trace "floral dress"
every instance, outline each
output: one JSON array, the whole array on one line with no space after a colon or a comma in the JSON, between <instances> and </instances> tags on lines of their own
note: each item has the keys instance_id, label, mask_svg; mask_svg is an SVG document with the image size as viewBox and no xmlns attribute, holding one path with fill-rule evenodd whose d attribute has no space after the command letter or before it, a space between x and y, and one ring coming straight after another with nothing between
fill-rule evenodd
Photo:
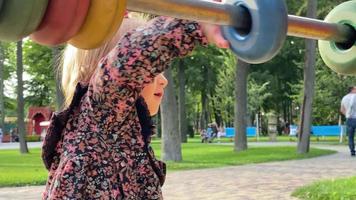
<instances>
[{"instance_id":1,"label":"floral dress","mask_svg":"<svg viewBox=\"0 0 356 200\"><path fill-rule=\"evenodd\" d=\"M193 50L196 44L206 44L206 39L202 34L199 24L184 20L180 20L164 17L160 17L149 22L145 27L139 28L126 34L109 54L101 60L97 70L87 85L78 84L72 103L67 109L52 116L51 125L44 141L42 157L46 166L49 171L49 175L43 199L162 199L161 187L164 183L165 173L165 167L164 163L156 159L150 145L150 138L154 131L147 107L140 93L145 86L153 81L154 77L163 72L173 58L186 55Z\"/></svg>"}]
</instances>

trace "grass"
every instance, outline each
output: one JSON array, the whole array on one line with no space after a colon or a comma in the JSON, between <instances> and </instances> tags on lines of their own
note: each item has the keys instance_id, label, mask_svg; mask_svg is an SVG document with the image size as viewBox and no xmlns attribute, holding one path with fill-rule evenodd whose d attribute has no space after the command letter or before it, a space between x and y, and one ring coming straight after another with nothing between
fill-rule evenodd
<instances>
[{"instance_id":1,"label":"grass","mask_svg":"<svg viewBox=\"0 0 356 200\"><path fill-rule=\"evenodd\" d=\"M167 162L168 167L168 171L197 169L217 167L227 166L242 165L246 164L267 162L288 160L295 159L302 159L314 157L334 153L334 151L317 149L312 148L309 154L304 155L296 154L296 147L251 147L246 151L241 152L237 153L232 150L232 146L222 145L193 144L189 143L187 144L183 144L183 162ZM160 157L160 152L157 148L156 153L157 157Z\"/></svg>"},{"instance_id":2,"label":"grass","mask_svg":"<svg viewBox=\"0 0 356 200\"><path fill-rule=\"evenodd\" d=\"M183 162L167 162L168 172L180 170L187 170L196 169L217 167L239 165L275 161L309 158L334 153L334 151L329 150L313 149L313 147L308 155L297 155L295 147L262 147L250 148L246 151L238 153L234 152L231 145L202 144L197 140L182 145L183 158ZM40 149L30 149L30 154L22 155L16 150L0 150L0 187L12 186L35 185L45 184L47 176L47 172L43 166L40 156ZM160 157L160 142L156 141L153 141L152 145L158 158Z\"/></svg>"},{"instance_id":3,"label":"grass","mask_svg":"<svg viewBox=\"0 0 356 200\"><path fill-rule=\"evenodd\" d=\"M45 183L47 176L47 172L44 167L41 160L40 153L41 155L40 149L30 149L30 153L28 154L21 155L18 150L0 150L0 186L10 186L33 185L40 185Z\"/></svg>"},{"instance_id":4,"label":"grass","mask_svg":"<svg viewBox=\"0 0 356 200\"><path fill-rule=\"evenodd\" d=\"M346 178L330 180L325 180L316 182L310 185L304 186L296 190L292 195L301 199L310 200L352 200L356 199L356 177L352 177L350 178Z\"/></svg>"}]
</instances>

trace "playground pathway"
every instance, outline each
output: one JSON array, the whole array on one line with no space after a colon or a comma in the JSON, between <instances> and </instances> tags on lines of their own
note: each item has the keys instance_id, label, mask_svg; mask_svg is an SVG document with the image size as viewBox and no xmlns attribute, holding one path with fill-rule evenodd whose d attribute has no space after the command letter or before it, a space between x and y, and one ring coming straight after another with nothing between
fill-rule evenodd
<instances>
[{"instance_id":1,"label":"playground pathway","mask_svg":"<svg viewBox=\"0 0 356 200\"><path fill-rule=\"evenodd\" d=\"M356 157L350 157L346 146L340 145L333 146L325 145L311 145L314 147L338 150L337 154L310 159L276 162L229 167L209 169L174 172L168 174L166 183L163 189L165 199L170 200L214 200L218 199L231 200L274 200L278 199L283 200L296 199L290 196L291 192L295 189L301 186L312 182L319 179L328 179L338 177L356 176L356 172L355 168L356 164ZM0 188L0 200L13 200L17 199L26 200L40 199L40 194L44 189L43 185L34 187ZM295 143L275 143L271 144L265 143L257 143L250 146L261 145L295 145Z\"/></svg>"}]
</instances>

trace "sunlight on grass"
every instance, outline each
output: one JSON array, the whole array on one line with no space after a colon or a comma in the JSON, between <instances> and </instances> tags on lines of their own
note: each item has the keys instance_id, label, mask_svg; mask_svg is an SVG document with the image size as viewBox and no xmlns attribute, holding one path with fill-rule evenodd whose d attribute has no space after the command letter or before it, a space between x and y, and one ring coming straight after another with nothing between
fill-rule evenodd
<instances>
[{"instance_id":1,"label":"sunlight on grass","mask_svg":"<svg viewBox=\"0 0 356 200\"><path fill-rule=\"evenodd\" d=\"M30 149L30 154L20 154L18 150L0 150L0 186L13 186L30 185L34 185L45 184L47 177L47 172L44 167L40 156L41 152L40 149Z\"/></svg>"},{"instance_id":2,"label":"sunlight on grass","mask_svg":"<svg viewBox=\"0 0 356 200\"><path fill-rule=\"evenodd\" d=\"M296 147L262 147L250 148L246 151L237 153L233 151L233 147L229 145L203 144L196 142L198 143L188 143L182 145L183 158L183 162L167 162L168 173L174 171L217 167L239 165L275 161L295 159L301 159L330 154L335 152L330 150L312 149L310 153L306 155L300 155L296 153ZM0 187L9 186L34 185L40 185L46 183L47 173L42 163L40 149L31 149L29 154L21 155L18 150L0 150ZM156 157L160 158L160 142L154 140L152 145L155 150Z\"/></svg>"},{"instance_id":3,"label":"sunlight on grass","mask_svg":"<svg viewBox=\"0 0 356 200\"><path fill-rule=\"evenodd\" d=\"M168 171L175 170L184 170L217 167L258 163L266 162L287 160L308 158L334 153L335 151L328 150L314 149L312 148L309 154L304 155L296 154L296 147L256 147L250 148L246 151L242 152L234 152L232 146L222 145L200 144L188 143L183 145L183 162L167 162ZM157 144L154 144L156 156L160 158L160 149Z\"/></svg>"},{"instance_id":4,"label":"sunlight on grass","mask_svg":"<svg viewBox=\"0 0 356 200\"><path fill-rule=\"evenodd\" d=\"M319 181L312 184L297 189L292 195L301 199L310 200L334 200L338 199L343 200L352 200L356 199L356 177L352 177L350 178L337 179L329 180Z\"/></svg>"}]
</instances>

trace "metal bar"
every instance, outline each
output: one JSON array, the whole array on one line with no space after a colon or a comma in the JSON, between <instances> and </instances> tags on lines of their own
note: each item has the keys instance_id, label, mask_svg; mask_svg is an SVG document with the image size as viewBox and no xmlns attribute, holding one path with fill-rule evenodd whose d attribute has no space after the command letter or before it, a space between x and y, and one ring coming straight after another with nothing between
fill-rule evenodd
<instances>
[{"instance_id":1,"label":"metal bar","mask_svg":"<svg viewBox=\"0 0 356 200\"><path fill-rule=\"evenodd\" d=\"M331 23L327 23L323 21L319 20L296 16L290 15L288 17L288 35L293 36L312 39L333 41L341 43L345 43L349 42L355 38L355 33L354 29L349 26L343 24Z\"/></svg>"},{"instance_id":2,"label":"metal bar","mask_svg":"<svg viewBox=\"0 0 356 200\"><path fill-rule=\"evenodd\" d=\"M201 0L127 0L127 9L131 11L141 12L146 13L164 16L169 16L177 18L209 23L221 25L232 25L237 28L243 28L247 27L250 22L246 17L247 16L247 12L245 8L239 7L233 5L216 2L212 2Z\"/></svg>"},{"instance_id":3,"label":"metal bar","mask_svg":"<svg viewBox=\"0 0 356 200\"><path fill-rule=\"evenodd\" d=\"M233 5L216 2L212 2L201 0L127 0L127 6L128 10L147 13L174 17L184 19L221 25L231 25L238 29L248 29L251 25L251 21L247 9L242 7ZM311 39L334 41L340 43L354 42L356 33L354 29L346 25L333 23L329 23L319 20L289 15L288 18L288 35L293 36Z\"/></svg>"}]
</instances>

